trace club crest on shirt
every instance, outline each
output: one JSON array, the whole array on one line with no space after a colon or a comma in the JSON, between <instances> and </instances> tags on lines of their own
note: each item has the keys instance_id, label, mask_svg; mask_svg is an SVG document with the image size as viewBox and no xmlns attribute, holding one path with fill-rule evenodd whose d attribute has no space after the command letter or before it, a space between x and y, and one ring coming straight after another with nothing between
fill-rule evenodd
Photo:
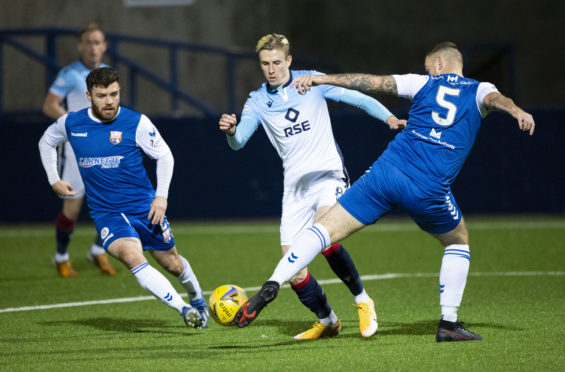
<instances>
[{"instance_id":1,"label":"club crest on shirt","mask_svg":"<svg viewBox=\"0 0 565 372\"><path fill-rule=\"evenodd\" d=\"M120 131L110 131L110 142L115 145L120 143L122 139L122 132Z\"/></svg>"}]
</instances>

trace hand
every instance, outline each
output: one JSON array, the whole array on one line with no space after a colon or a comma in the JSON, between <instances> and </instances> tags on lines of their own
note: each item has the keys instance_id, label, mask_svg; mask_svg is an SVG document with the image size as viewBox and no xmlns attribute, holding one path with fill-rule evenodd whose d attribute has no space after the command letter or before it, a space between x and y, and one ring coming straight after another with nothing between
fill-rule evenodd
<instances>
[{"instance_id":1,"label":"hand","mask_svg":"<svg viewBox=\"0 0 565 372\"><path fill-rule=\"evenodd\" d=\"M223 114L220 119L219 122L219 129L224 132L231 136L235 135L237 121L236 116L233 114L229 115L227 114Z\"/></svg>"},{"instance_id":2,"label":"hand","mask_svg":"<svg viewBox=\"0 0 565 372\"><path fill-rule=\"evenodd\" d=\"M299 94L305 94L313 86L319 85L318 78L320 77L317 75L303 75L293 80L291 84L291 88L296 87L297 91L298 89Z\"/></svg>"},{"instance_id":3,"label":"hand","mask_svg":"<svg viewBox=\"0 0 565 372\"><path fill-rule=\"evenodd\" d=\"M386 121L388 125L391 130L395 130L402 129L406 127L407 121L403 119L399 119L394 116L391 116L387 117Z\"/></svg>"},{"instance_id":4,"label":"hand","mask_svg":"<svg viewBox=\"0 0 565 372\"><path fill-rule=\"evenodd\" d=\"M529 131L529 135L533 135L535 127L535 123L533 118L532 115L522 110L519 110L515 117L517 119L519 127L522 131Z\"/></svg>"},{"instance_id":5,"label":"hand","mask_svg":"<svg viewBox=\"0 0 565 372\"><path fill-rule=\"evenodd\" d=\"M60 196L64 197L69 196L73 196L77 194L77 192L73 191L73 188L71 184L62 180L59 180L51 186L55 193Z\"/></svg>"},{"instance_id":6,"label":"hand","mask_svg":"<svg viewBox=\"0 0 565 372\"><path fill-rule=\"evenodd\" d=\"M148 215L148 220L150 220L153 225L159 224L163 222L168 203L167 199L163 197L156 196L151 205L151 208Z\"/></svg>"}]
</instances>

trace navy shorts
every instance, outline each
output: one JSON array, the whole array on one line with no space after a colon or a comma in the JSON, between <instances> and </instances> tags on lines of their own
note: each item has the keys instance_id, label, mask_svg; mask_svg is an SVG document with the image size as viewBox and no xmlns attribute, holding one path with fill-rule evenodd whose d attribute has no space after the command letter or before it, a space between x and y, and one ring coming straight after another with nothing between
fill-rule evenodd
<instances>
[{"instance_id":1,"label":"navy shorts","mask_svg":"<svg viewBox=\"0 0 565 372\"><path fill-rule=\"evenodd\" d=\"M111 243L116 239L128 237L133 237L140 240L144 250L154 250L165 251L173 248L175 244L171 229L165 216L163 224L152 225L147 218L147 214L141 215L127 215L123 213L97 213L92 215L97 230L100 238L106 251Z\"/></svg>"},{"instance_id":2,"label":"navy shorts","mask_svg":"<svg viewBox=\"0 0 565 372\"><path fill-rule=\"evenodd\" d=\"M352 216L365 225L373 224L393 208L398 206L403 208L413 219L420 228L429 233L437 234L449 232L455 228L460 222L462 215L456 202L450 190L435 190L416 183L392 164L384 160L377 160L368 171L351 186L338 201Z\"/></svg>"}]
</instances>

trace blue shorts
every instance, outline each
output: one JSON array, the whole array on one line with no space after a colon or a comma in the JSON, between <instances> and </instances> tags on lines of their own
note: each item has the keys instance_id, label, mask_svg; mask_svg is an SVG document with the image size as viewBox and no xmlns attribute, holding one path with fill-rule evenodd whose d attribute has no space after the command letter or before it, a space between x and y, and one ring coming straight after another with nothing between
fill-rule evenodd
<instances>
[{"instance_id":1,"label":"blue shorts","mask_svg":"<svg viewBox=\"0 0 565 372\"><path fill-rule=\"evenodd\" d=\"M352 216L365 225L373 224L394 207L400 206L408 213L422 230L434 234L446 233L456 228L462 217L460 210L450 190L439 190L428 188L421 184L417 184L409 177L393 165L385 160L377 160L368 171L351 186L338 201Z\"/></svg>"},{"instance_id":2,"label":"blue shorts","mask_svg":"<svg viewBox=\"0 0 565 372\"><path fill-rule=\"evenodd\" d=\"M165 216L163 224L152 225L148 219L146 214L142 215L128 215L121 213L97 213L90 215L93 219L100 238L106 251L111 243L116 239L128 237L133 237L140 240L144 250L154 250L165 251L175 247L175 242L168 222Z\"/></svg>"}]
</instances>

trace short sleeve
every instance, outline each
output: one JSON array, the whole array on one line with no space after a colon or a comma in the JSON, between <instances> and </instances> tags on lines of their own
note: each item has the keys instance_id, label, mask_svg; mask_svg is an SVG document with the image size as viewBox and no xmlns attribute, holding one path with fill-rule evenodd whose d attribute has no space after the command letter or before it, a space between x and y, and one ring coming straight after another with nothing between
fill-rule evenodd
<instances>
[{"instance_id":1,"label":"short sleeve","mask_svg":"<svg viewBox=\"0 0 565 372\"><path fill-rule=\"evenodd\" d=\"M399 97L405 97L403 98L413 99L416 95L429 80L429 76L425 75L411 74L406 74L402 75L392 75L395 80Z\"/></svg>"},{"instance_id":2,"label":"short sleeve","mask_svg":"<svg viewBox=\"0 0 565 372\"><path fill-rule=\"evenodd\" d=\"M488 114L488 110L484 106L484 100L487 95L494 92L499 92L497 88L492 83L486 82L481 82L478 87L476 97L476 103L482 117L484 117Z\"/></svg>"},{"instance_id":3,"label":"short sleeve","mask_svg":"<svg viewBox=\"0 0 565 372\"><path fill-rule=\"evenodd\" d=\"M62 98L65 98L73 88L75 84L73 77L71 73L71 69L69 67L65 67L59 72L55 80L51 86L48 91Z\"/></svg>"}]
</instances>

